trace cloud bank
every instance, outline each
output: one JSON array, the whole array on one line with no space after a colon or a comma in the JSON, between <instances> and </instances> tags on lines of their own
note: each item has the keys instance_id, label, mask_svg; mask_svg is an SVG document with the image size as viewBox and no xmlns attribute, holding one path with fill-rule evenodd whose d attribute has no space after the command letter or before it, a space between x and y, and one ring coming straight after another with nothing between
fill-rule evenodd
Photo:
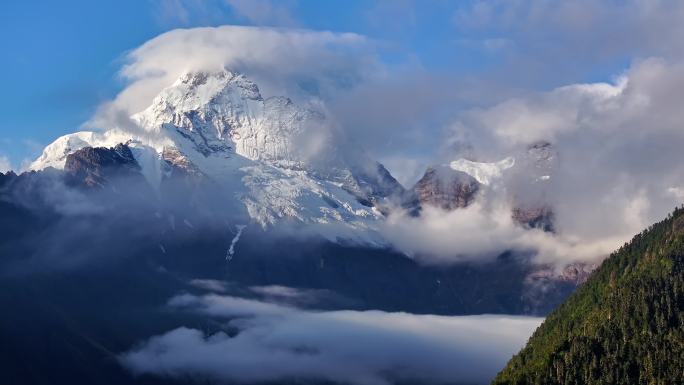
<instances>
[{"instance_id":1,"label":"cloud bank","mask_svg":"<svg viewBox=\"0 0 684 385\"><path fill-rule=\"evenodd\" d=\"M419 219L398 215L388 221L385 232L396 246L413 254L424 254L440 262L494 255L506 249L528 250L535 253L540 262L590 261L608 254L641 230L664 216L676 206L681 204L684 185L684 164L681 160L681 149L684 144L684 113L677 103L684 88L684 65L654 58L636 63L611 83L575 84L504 101L494 106L467 110L450 127L445 153L451 152L453 158L464 156L457 149L467 149L468 156L491 161L510 155L523 153L531 143L552 142L558 157L549 180L545 181L545 198L554 210L557 235L523 230L510 219L514 199L524 200L529 191L515 189L516 181L510 179L497 190L480 195L479 202L467 208L448 213L437 209L427 209Z\"/></svg>"},{"instance_id":2,"label":"cloud bank","mask_svg":"<svg viewBox=\"0 0 684 385\"><path fill-rule=\"evenodd\" d=\"M381 227L382 233L394 247L406 253L413 258L428 264L445 264L470 261L485 262L491 261L507 250L514 250L532 255L535 262L546 264L550 263L561 267L572 262L581 262L594 263L617 248L626 238L618 236L589 240L570 235L549 233L538 229L526 229L512 219L511 212L514 207L503 201L475 203L465 208L449 212L429 206L423 209L420 217L414 217L402 212L393 213Z\"/></svg>"},{"instance_id":3,"label":"cloud bank","mask_svg":"<svg viewBox=\"0 0 684 385\"><path fill-rule=\"evenodd\" d=\"M237 334L222 332L207 335L199 330L182 327L152 338L121 357L121 362L133 372L181 378L188 374L211 379L247 383L296 379L320 380L365 385L382 385L401 380L435 383L486 383L524 343L529 335L542 322L540 318L504 316L472 316L450 317L374 311L332 311L324 312L306 311L287 306L233 297L213 295L201 296L182 295L169 301L172 306L224 319L228 329L237 329Z\"/></svg>"}]
</instances>

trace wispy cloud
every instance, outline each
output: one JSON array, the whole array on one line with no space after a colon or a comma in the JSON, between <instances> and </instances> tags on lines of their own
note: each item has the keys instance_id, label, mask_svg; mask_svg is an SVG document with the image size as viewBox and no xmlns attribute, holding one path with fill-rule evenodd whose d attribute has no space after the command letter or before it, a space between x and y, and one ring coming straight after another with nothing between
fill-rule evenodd
<instances>
[{"instance_id":1,"label":"wispy cloud","mask_svg":"<svg viewBox=\"0 0 684 385\"><path fill-rule=\"evenodd\" d=\"M184 27L203 25L223 24L229 21L230 16L228 8L222 0L150 0L153 14L159 24L167 28Z\"/></svg>"},{"instance_id":2,"label":"wispy cloud","mask_svg":"<svg viewBox=\"0 0 684 385\"><path fill-rule=\"evenodd\" d=\"M506 39L514 45L515 49L505 51L505 65L501 68L502 78L515 72L518 80L524 87L533 84L556 84L583 76L595 69L620 63L630 59L657 56L681 59L684 52L684 42L679 38L684 32L684 25L680 22L684 16L684 3L674 0L652 1L631 0L623 1L599 1L587 0L565 1L527 0L480 0L469 2L461 2L454 12L453 23L459 35L476 40Z\"/></svg>"},{"instance_id":3,"label":"wispy cloud","mask_svg":"<svg viewBox=\"0 0 684 385\"><path fill-rule=\"evenodd\" d=\"M290 10L293 5L292 1L256 0L225 0L225 3L240 17L256 25L273 26L285 26L290 27L298 25Z\"/></svg>"},{"instance_id":4,"label":"wispy cloud","mask_svg":"<svg viewBox=\"0 0 684 385\"><path fill-rule=\"evenodd\" d=\"M151 0L154 15L160 24L171 27L180 27L201 26L241 22L245 22L251 25L266 26L293 27L298 25L292 11L297 2L293 0L286 1L262 0Z\"/></svg>"},{"instance_id":5,"label":"wispy cloud","mask_svg":"<svg viewBox=\"0 0 684 385\"><path fill-rule=\"evenodd\" d=\"M363 36L351 33L320 32L304 30L289 30L255 27L224 26L215 28L200 28L172 31L158 36L129 53L126 64L120 74L130 83L116 98L115 105L123 110L134 113L148 106L159 91L171 84L185 71L214 70L224 67L247 74L259 84L261 91L265 96L276 95L287 95L295 97L303 92L302 85L306 83L322 94L357 82L377 70L379 65L371 49L372 42Z\"/></svg>"},{"instance_id":6,"label":"wispy cloud","mask_svg":"<svg viewBox=\"0 0 684 385\"><path fill-rule=\"evenodd\" d=\"M13 168L9 160L9 158L3 155L0 155L0 172L6 172L12 170Z\"/></svg>"}]
</instances>

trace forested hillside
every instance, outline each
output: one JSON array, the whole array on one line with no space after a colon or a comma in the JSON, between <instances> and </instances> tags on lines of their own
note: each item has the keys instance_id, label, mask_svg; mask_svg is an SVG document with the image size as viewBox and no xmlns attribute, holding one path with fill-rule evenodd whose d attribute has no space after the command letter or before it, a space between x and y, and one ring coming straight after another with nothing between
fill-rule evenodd
<instances>
[{"instance_id":1,"label":"forested hillside","mask_svg":"<svg viewBox=\"0 0 684 385\"><path fill-rule=\"evenodd\" d=\"M668 218L644 231L611 255L583 286L547 318L530 339L526 347L510 361L506 368L495 378L493 384L684 384L684 207L675 210Z\"/></svg>"}]
</instances>

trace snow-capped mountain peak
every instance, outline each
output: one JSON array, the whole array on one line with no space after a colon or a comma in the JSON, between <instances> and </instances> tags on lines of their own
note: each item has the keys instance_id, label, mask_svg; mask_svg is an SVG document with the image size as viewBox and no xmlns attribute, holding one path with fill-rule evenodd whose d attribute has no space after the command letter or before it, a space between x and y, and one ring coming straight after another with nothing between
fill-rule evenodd
<instances>
[{"instance_id":1,"label":"snow-capped mountain peak","mask_svg":"<svg viewBox=\"0 0 684 385\"><path fill-rule=\"evenodd\" d=\"M326 159L311 160L309 138L322 134L336 135L328 129L326 115L315 107L297 104L285 96L263 98L257 85L244 75L227 70L210 72L187 72L158 94L149 107L130 117L139 127L131 131L115 128L102 132L79 132L62 137L47 147L30 168L38 170L49 166L62 169L68 155L86 147L113 147L120 143L127 144L140 166L140 171L157 192L165 176L165 168L177 167L212 180L226 192L226 199L237 199L243 204L245 214L264 227L286 218L305 223L341 223L346 226L330 226L337 229L373 228L372 223L383 216L376 206L393 194L401 194L404 190L385 168L358 149L353 156L343 156L337 149L345 144L344 137L316 142ZM338 230L331 238L340 236Z\"/></svg>"}]
</instances>

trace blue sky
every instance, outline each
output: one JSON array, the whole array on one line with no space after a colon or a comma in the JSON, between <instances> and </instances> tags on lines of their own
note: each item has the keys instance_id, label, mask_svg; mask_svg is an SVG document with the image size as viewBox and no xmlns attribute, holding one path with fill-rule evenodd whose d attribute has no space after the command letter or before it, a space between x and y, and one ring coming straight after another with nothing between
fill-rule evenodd
<instances>
[{"instance_id":1,"label":"blue sky","mask_svg":"<svg viewBox=\"0 0 684 385\"><path fill-rule=\"evenodd\" d=\"M8 155L15 164L36 150L39 145L48 143L57 136L72 131L89 116L100 102L113 96L120 86L115 77L121 54L163 31L164 27L155 22L149 4L137 1L110 2L74 1L57 2L47 1L12 1L4 4L0 19L0 43L5 59L0 62L4 91L0 95L4 118L0 126L0 151Z\"/></svg>"},{"instance_id":2,"label":"blue sky","mask_svg":"<svg viewBox=\"0 0 684 385\"><path fill-rule=\"evenodd\" d=\"M461 76L491 72L493 78L499 77L518 87L545 88L575 81L605 80L628 66L632 57L619 51L603 58L586 55L537 57L536 62L558 64L547 76L533 67L522 75L510 71L525 62L511 57L533 58L547 49L543 39L531 39L514 26L503 28L497 23L465 27L474 12L463 17L459 10L472 11L477 4L472 1L449 2L381 1L266 1L249 2L234 0L159 0L151 1L131 0L109 1L68 0L60 2L32 0L4 2L0 20L0 48L4 54L0 67L4 92L0 93L3 119L0 123L0 156L6 156L16 168L23 160L37 156L42 147L61 135L74 131L91 116L98 105L114 96L125 85L117 75L126 53L161 33L172 29L229 24L271 26L358 33L383 43L381 59L390 66L411 63L427 71ZM550 37L556 32L549 30Z\"/></svg>"}]
</instances>

